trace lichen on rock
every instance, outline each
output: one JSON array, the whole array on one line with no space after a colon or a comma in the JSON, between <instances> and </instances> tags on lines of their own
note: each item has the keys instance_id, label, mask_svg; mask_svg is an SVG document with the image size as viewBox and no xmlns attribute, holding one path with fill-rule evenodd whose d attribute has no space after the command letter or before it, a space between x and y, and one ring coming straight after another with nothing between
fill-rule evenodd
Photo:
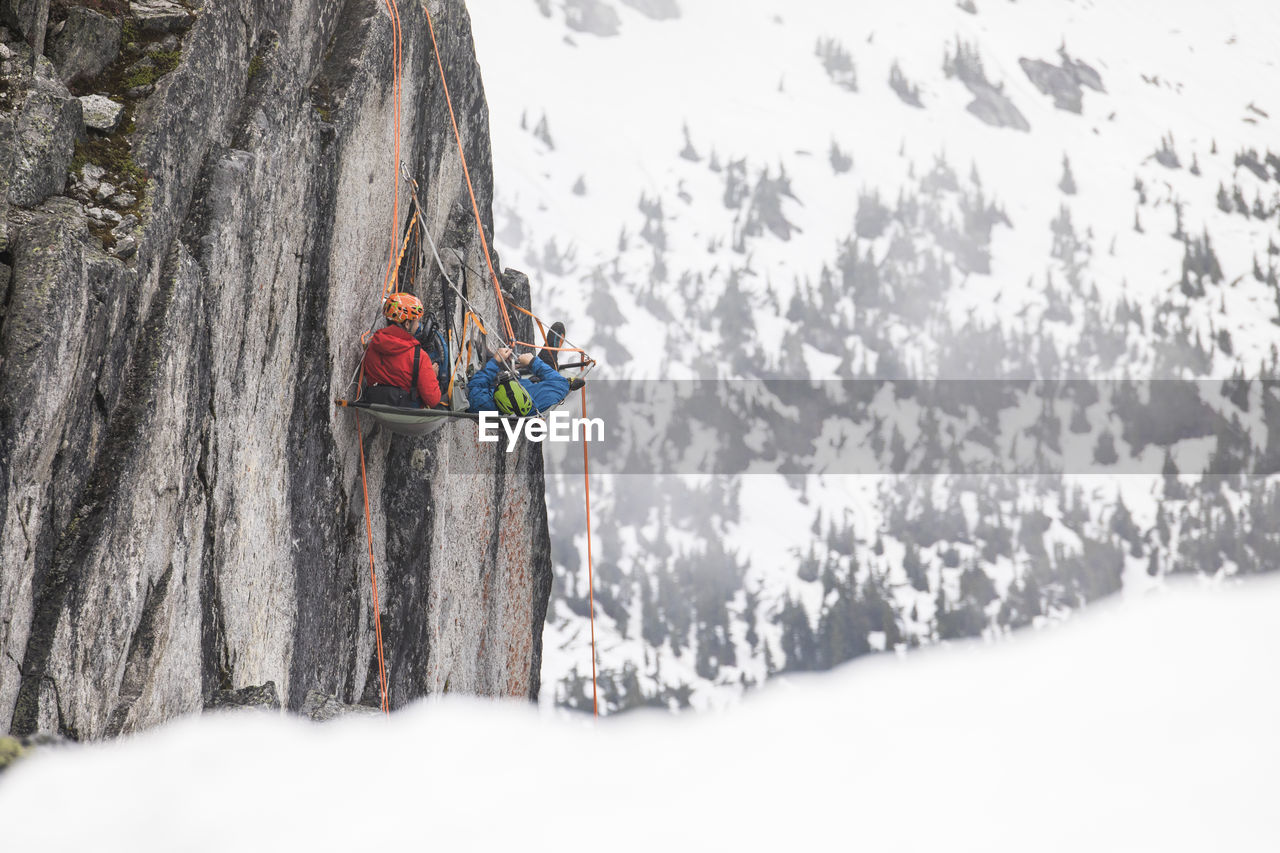
<instances>
[{"instance_id":1,"label":"lichen on rock","mask_svg":"<svg viewBox=\"0 0 1280 853\"><path fill-rule=\"evenodd\" d=\"M110 134L118 128L124 111L124 105L101 95L88 95L79 97L81 103L84 122L87 129L96 131L105 134Z\"/></svg>"},{"instance_id":2,"label":"lichen on rock","mask_svg":"<svg viewBox=\"0 0 1280 853\"><path fill-rule=\"evenodd\" d=\"M59 77L65 84L79 78L91 78L100 74L116 59L120 50L122 27L120 19L80 6L73 6L69 9L62 29L49 41L48 54L57 68Z\"/></svg>"},{"instance_id":3,"label":"lichen on rock","mask_svg":"<svg viewBox=\"0 0 1280 853\"><path fill-rule=\"evenodd\" d=\"M28 89L16 111L10 156L8 199L11 204L24 207L33 207L52 195L60 194L64 189L76 139L81 127L81 105L60 82L38 74L29 80Z\"/></svg>"},{"instance_id":4,"label":"lichen on rock","mask_svg":"<svg viewBox=\"0 0 1280 853\"><path fill-rule=\"evenodd\" d=\"M4 770L25 755L26 750L18 739L8 736L2 736L0 739L0 771Z\"/></svg>"}]
</instances>

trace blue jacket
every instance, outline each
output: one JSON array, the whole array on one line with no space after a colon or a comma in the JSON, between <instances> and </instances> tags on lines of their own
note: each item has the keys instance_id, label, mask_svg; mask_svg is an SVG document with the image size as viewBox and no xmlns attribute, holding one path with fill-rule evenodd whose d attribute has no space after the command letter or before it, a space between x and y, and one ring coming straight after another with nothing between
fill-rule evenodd
<instances>
[{"instance_id":1,"label":"blue jacket","mask_svg":"<svg viewBox=\"0 0 1280 853\"><path fill-rule=\"evenodd\" d=\"M531 372L541 380L535 383L523 375L517 378L530 395L535 409L539 412L546 412L561 402L569 392L569 381L540 359L536 357L530 364ZM491 358L482 370L478 371L468 382L467 393L471 412L498 411L492 395L498 376L503 368L496 360Z\"/></svg>"}]
</instances>

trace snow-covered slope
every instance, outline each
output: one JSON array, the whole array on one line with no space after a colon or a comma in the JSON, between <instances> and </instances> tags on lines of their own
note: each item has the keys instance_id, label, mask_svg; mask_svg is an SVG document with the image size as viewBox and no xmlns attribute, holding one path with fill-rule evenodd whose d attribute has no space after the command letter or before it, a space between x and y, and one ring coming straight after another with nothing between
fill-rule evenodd
<instances>
[{"instance_id":1,"label":"snow-covered slope","mask_svg":"<svg viewBox=\"0 0 1280 853\"><path fill-rule=\"evenodd\" d=\"M127 740L34 756L0 778L0 815L7 849L124 851L401 848L559 850L582 843L618 851L665 849L1084 850L1257 851L1273 849L1280 680L1274 659L1280 648L1280 586L1264 578L1229 589L1179 589L1082 615L1067 625L991 648L978 643L858 662L831 674L783 679L728 712L697 717L635 715L594 726L529 709L448 698L401 712L391 720L361 718L320 725L256 714L188 719Z\"/></svg>"},{"instance_id":2,"label":"snow-covered slope","mask_svg":"<svg viewBox=\"0 0 1280 853\"><path fill-rule=\"evenodd\" d=\"M815 379L1072 377L1194 380L1275 377L1280 259L1280 100L1280 9L1271 3L925 2L882 4L788 0L526 0L471 5L493 118L497 243L505 262L531 270L541 314L559 316L604 362L596 377L639 379L798 377ZM1039 472L1042 452L1057 459L1051 470L1102 478L928 483L913 477L789 477L602 477L597 494L601 656L608 708L717 704L779 670L820 667L889 645L906 647L1042 621L1123 586L1140 588L1172 571L1228 574L1276 568L1280 539L1270 519L1280 441L1276 388L1258 383L1235 397L1205 382L1191 392L1210 414L1150 402L1144 415L1114 386L1003 399L990 444L1005 473ZM984 404L970 400L971 416L891 391L849 418L835 405L825 431L782 453L809 473L818 441L870 449L875 470L958 474L929 443L971 460ZM546 642L544 699L580 707L589 700L585 558L579 490L569 478L548 481L559 574ZM1120 470L1158 475L1166 458L1191 475L1238 456L1247 479L1219 487L1109 476ZM733 419L757 430L744 445L762 459L786 445L787 417L765 404ZM724 424L677 416L653 445L720 440ZM681 473L644 447L653 473ZM729 469L722 453L705 464L708 473Z\"/></svg>"},{"instance_id":3,"label":"snow-covered slope","mask_svg":"<svg viewBox=\"0 0 1280 853\"><path fill-rule=\"evenodd\" d=\"M547 3L549 16L529 2L472 5L492 109L495 163L499 173L499 245L505 257L539 271L540 298L576 322L584 320L584 276L617 263L629 283L649 280L656 248L640 236L648 218L638 208L642 196L661 205L669 274L702 273L710 280L703 300L713 305L731 268L750 269L757 293L768 282L784 306L797 280L813 279L853 226L861 194L878 192L887 204L943 156L963 179L973 173L1011 222L993 231L991 274L973 276L949 295L959 316L1014 317L1026 302L1036 306L1046 269L1053 265L1051 224L1065 203L1079 229L1093 231L1091 277L1112 299L1124 293L1145 303L1165 294L1179 278L1184 245L1175 238L1174 199L1183 202L1186 233L1212 232L1228 282L1251 273L1253 255L1275 235L1276 184L1236 164L1236 154L1277 144L1275 90L1280 71L1273 47L1280 28L1280 9L1268 3L983 3L974 15L951 3L844 4L811 0L709 0L679 4L680 17L657 21L622 3ZM787 175L791 195L780 198L777 211L791 226L789 239L743 237L745 205L726 205L726 171L740 161L748 189L763 175ZM1029 132L987 125L965 109L975 98L959 77L947 78L942 65L958 42L974 47L987 77L1027 120ZM1256 367L1273 339L1271 293L1247 280L1228 294L1242 362ZM618 331L632 358L607 362L605 369L639 378L669 376L663 332L639 321L624 293L613 293L629 319ZM1082 87L1080 113L1057 108L1018 64L1024 59L1062 65L1059 50L1094 69L1105 91ZM618 34L607 38L566 26L559 8L615 8ZM856 71L856 92L834 82L815 49L826 40L847 52ZM1272 211L1265 221L1218 210L1215 204L1219 183ZM894 65L919 92L920 109L906 103L888 84ZM853 159L848 171L836 174L829 157L833 144ZM790 367L797 376L825 375L821 358ZM1169 168L1154 157L1168 137L1180 167ZM1069 158L1077 194L1060 192L1064 155ZM1144 231L1132 229L1137 211Z\"/></svg>"}]
</instances>

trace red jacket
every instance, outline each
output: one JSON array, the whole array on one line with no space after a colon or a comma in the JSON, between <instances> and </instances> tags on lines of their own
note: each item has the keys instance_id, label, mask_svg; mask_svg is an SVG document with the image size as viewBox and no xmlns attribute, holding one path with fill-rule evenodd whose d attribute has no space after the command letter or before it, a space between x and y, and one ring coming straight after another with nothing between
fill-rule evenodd
<instances>
[{"instance_id":1,"label":"red jacket","mask_svg":"<svg viewBox=\"0 0 1280 853\"><path fill-rule=\"evenodd\" d=\"M402 327L391 325L378 330L371 339L363 361L365 383L395 386L407 391L411 389L414 349L419 347L419 342ZM441 398L435 368L426 352L422 351L419 363L417 392L424 406L429 408L438 404Z\"/></svg>"}]
</instances>

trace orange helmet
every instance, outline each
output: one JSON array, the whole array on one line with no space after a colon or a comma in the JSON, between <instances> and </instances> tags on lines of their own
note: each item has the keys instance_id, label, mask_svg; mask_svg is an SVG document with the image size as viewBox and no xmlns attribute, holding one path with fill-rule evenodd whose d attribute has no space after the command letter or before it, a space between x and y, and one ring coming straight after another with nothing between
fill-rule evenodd
<instances>
[{"instance_id":1,"label":"orange helmet","mask_svg":"<svg viewBox=\"0 0 1280 853\"><path fill-rule=\"evenodd\" d=\"M402 292L397 292L390 295L385 301L383 311L386 318L394 323L401 323L422 317L424 310L423 304L418 298L410 294Z\"/></svg>"}]
</instances>

